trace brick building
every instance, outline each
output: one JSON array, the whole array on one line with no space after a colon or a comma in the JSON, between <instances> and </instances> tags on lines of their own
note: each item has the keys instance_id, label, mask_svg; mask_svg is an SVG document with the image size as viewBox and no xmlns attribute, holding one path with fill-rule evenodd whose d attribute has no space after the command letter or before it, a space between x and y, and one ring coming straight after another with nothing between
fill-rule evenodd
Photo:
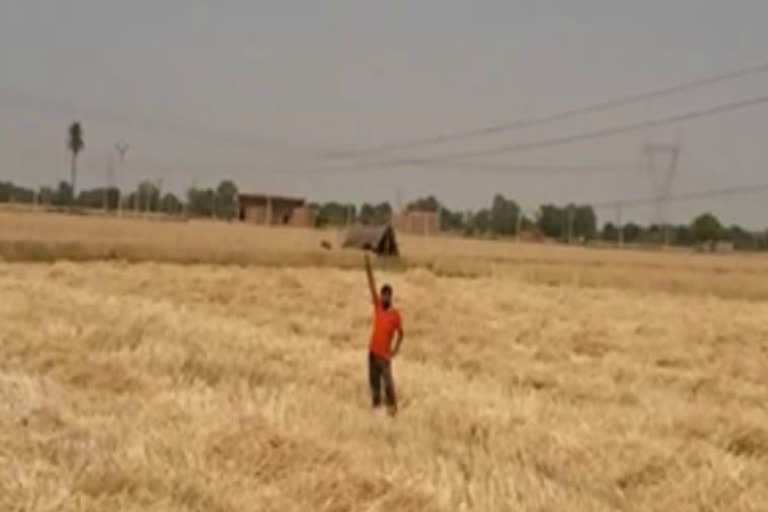
<instances>
[{"instance_id":1,"label":"brick building","mask_svg":"<svg viewBox=\"0 0 768 512\"><path fill-rule=\"evenodd\" d=\"M425 235L429 236L438 234L440 230L439 212L417 211L405 211L395 215L393 219L393 225L397 231L414 235Z\"/></svg>"},{"instance_id":2,"label":"brick building","mask_svg":"<svg viewBox=\"0 0 768 512\"><path fill-rule=\"evenodd\" d=\"M302 227L312 226L313 220L305 199L258 194L238 194L239 219L244 222L265 225L282 225Z\"/></svg>"}]
</instances>

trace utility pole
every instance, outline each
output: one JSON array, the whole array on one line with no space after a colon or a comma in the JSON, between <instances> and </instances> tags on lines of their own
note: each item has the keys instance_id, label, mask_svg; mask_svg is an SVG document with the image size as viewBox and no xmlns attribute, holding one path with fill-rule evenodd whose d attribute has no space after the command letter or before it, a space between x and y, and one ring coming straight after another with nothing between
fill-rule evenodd
<instances>
[{"instance_id":1,"label":"utility pole","mask_svg":"<svg viewBox=\"0 0 768 512\"><path fill-rule=\"evenodd\" d=\"M439 235L442 231L442 227L443 209L442 202L441 204L438 200L437 222L437 234Z\"/></svg>"},{"instance_id":2,"label":"utility pole","mask_svg":"<svg viewBox=\"0 0 768 512\"><path fill-rule=\"evenodd\" d=\"M129 145L123 141L118 141L114 146L118 156L118 160L120 172L124 171L123 170L123 163L125 159L125 156L129 148ZM118 206L118 216L122 216L123 212L123 203L121 191L122 187L119 185L117 186L118 192L117 202Z\"/></svg>"},{"instance_id":3,"label":"utility pole","mask_svg":"<svg viewBox=\"0 0 768 512\"><path fill-rule=\"evenodd\" d=\"M109 213L109 193L113 185L114 179L114 164L113 155L111 151L107 154L107 162L105 172L105 184L103 196L103 205L105 213Z\"/></svg>"},{"instance_id":4,"label":"utility pole","mask_svg":"<svg viewBox=\"0 0 768 512\"><path fill-rule=\"evenodd\" d=\"M522 220L523 222L524 213L522 207L518 207L517 214L515 232L515 237L518 242L521 240Z\"/></svg>"},{"instance_id":5,"label":"utility pole","mask_svg":"<svg viewBox=\"0 0 768 512\"><path fill-rule=\"evenodd\" d=\"M159 178L155 181L157 181L157 203L156 207L157 213L161 211L162 200L163 186L163 178Z\"/></svg>"},{"instance_id":6,"label":"utility pole","mask_svg":"<svg viewBox=\"0 0 768 512\"><path fill-rule=\"evenodd\" d=\"M616 210L616 217L617 239L617 244L619 248L623 248L624 242L624 236L622 216L622 203L618 202L615 204Z\"/></svg>"},{"instance_id":7,"label":"utility pole","mask_svg":"<svg viewBox=\"0 0 768 512\"><path fill-rule=\"evenodd\" d=\"M677 167L680 150L680 143L670 144L660 144L646 144L643 149L647 159L647 169L654 199L654 217L653 221L662 231L662 246L666 247L669 236L667 222L664 208L670 192L674 178L677 172ZM656 156L664 156L667 160L667 165L659 165Z\"/></svg>"},{"instance_id":8,"label":"utility pole","mask_svg":"<svg viewBox=\"0 0 768 512\"><path fill-rule=\"evenodd\" d=\"M198 195L197 187L198 181L197 177L195 177L189 190L187 195L187 199L184 203L184 214L186 218L190 218L193 214L192 199L197 199Z\"/></svg>"}]
</instances>

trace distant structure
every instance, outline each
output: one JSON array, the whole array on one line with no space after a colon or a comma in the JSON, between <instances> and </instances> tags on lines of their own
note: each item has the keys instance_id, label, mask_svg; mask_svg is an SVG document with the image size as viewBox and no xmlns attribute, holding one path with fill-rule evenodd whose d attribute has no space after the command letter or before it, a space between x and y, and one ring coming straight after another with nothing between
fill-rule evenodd
<instances>
[{"instance_id":1,"label":"distant structure","mask_svg":"<svg viewBox=\"0 0 768 512\"><path fill-rule=\"evenodd\" d=\"M312 216L305 199L258 194L238 194L239 219L244 222L262 225L281 226L310 227L313 223Z\"/></svg>"},{"instance_id":2,"label":"distant structure","mask_svg":"<svg viewBox=\"0 0 768 512\"><path fill-rule=\"evenodd\" d=\"M661 238L661 243L664 247L669 244L669 227L666 221L664 208L672 187L672 184L677 172L677 168L681 145L677 144L646 144L642 150L648 159L647 170L651 183L652 192L654 199L654 223L662 229ZM666 165L660 166L656 160L656 156L666 156Z\"/></svg>"},{"instance_id":3,"label":"distant structure","mask_svg":"<svg viewBox=\"0 0 768 512\"><path fill-rule=\"evenodd\" d=\"M440 231L439 213L430 211L415 211L403 211L397 214L393 218L393 224L396 230L403 233L414 235L419 235L432 236L438 234Z\"/></svg>"},{"instance_id":4,"label":"distant structure","mask_svg":"<svg viewBox=\"0 0 768 512\"><path fill-rule=\"evenodd\" d=\"M698 252L731 253L735 250L735 245L732 241L716 240L711 240L713 241L701 242L695 246L695 250Z\"/></svg>"},{"instance_id":5,"label":"distant structure","mask_svg":"<svg viewBox=\"0 0 768 512\"><path fill-rule=\"evenodd\" d=\"M351 248L371 251L380 256L389 256L396 257L400 254L394 230L390 224L381 226L354 226L347 231L346 236L342 244L342 248Z\"/></svg>"}]
</instances>

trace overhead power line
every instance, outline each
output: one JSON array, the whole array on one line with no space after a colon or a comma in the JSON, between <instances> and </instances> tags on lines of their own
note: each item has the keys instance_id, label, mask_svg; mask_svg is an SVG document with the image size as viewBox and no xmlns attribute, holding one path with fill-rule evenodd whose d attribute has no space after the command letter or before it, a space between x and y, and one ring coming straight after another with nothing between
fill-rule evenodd
<instances>
[{"instance_id":1,"label":"overhead power line","mask_svg":"<svg viewBox=\"0 0 768 512\"><path fill-rule=\"evenodd\" d=\"M414 158L394 158L368 161L352 165L351 169L362 165L372 167L430 166L451 161L454 162L484 156L521 152L530 150L560 146L576 142L601 138L639 131L645 129L680 123L696 119L711 117L732 111L739 110L768 103L768 95L741 100L681 114L639 122L625 124L587 132L523 143L511 144L492 148L450 153L428 157ZM317 168L318 170L329 171L340 168L336 167ZM471 162L462 162L469 167Z\"/></svg>"},{"instance_id":2,"label":"overhead power line","mask_svg":"<svg viewBox=\"0 0 768 512\"><path fill-rule=\"evenodd\" d=\"M537 164L516 163L512 164L498 163L450 161L440 162L418 161L414 165L433 167L437 169L446 169L498 173L525 173L548 174L577 174L635 172L642 169L642 165L624 163L599 165ZM285 172L273 171L276 173L286 175L295 174L330 173L337 172L341 173L358 172L365 170L376 170L376 167L369 167L334 167L311 169L301 169L297 171L289 171Z\"/></svg>"},{"instance_id":3,"label":"overhead power line","mask_svg":"<svg viewBox=\"0 0 768 512\"><path fill-rule=\"evenodd\" d=\"M609 173L610 174L623 172L630 173L636 173L644 168L642 164L623 162L595 164L571 164L513 163L457 162L446 162L434 167L438 169L472 171L494 173L528 173L562 175L573 174ZM136 164L146 166L182 171L186 169L218 169L224 172L229 172L233 170L257 170L259 174L281 175L286 176L307 175L318 173L318 169L285 170L276 168L259 168L258 162L194 161L167 160L144 156L140 156L133 159ZM366 170L356 167L328 168L328 172L348 173ZM378 170L372 167L372 171Z\"/></svg>"},{"instance_id":4,"label":"overhead power line","mask_svg":"<svg viewBox=\"0 0 768 512\"><path fill-rule=\"evenodd\" d=\"M471 138L516 130L566 119L576 116L610 109L743 77L768 72L768 63L706 77L643 93L625 96L583 107L574 108L550 115L519 120L476 129L465 130L364 149L312 147L274 139L238 133L225 133L202 126L193 126L187 123L148 119L122 113L111 109L79 106L67 101L42 97L16 87L0 86L0 91L14 98L14 103L6 103L5 106L16 107L23 104L37 111L64 113L68 115L78 112L94 119L117 124L132 124L143 128L158 129L193 137L200 141L231 144L251 147L256 146L283 152L292 152L304 156L326 160L348 159L375 155L391 151L429 145L447 141ZM1 107L6 102L0 102Z\"/></svg>"},{"instance_id":5,"label":"overhead power line","mask_svg":"<svg viewBox=\"0 0 768 512\"><path fill-rule=\"evenodd\" d=\"M680 83L672 86L636 94L628 95L582 107L575 108L549 115L518 120L475 129L454 132L373 147L368 149L338 154L341 158L368 156L397 150L408 149L451 141L467 139L523 129L564 120L586 114L599 112L654 99L752 75L768 72L768 63L710 76L692 81Z\"/></svg>"},{"instance_id":6,"label":"overhead power line","mask_svg":"<svg viewBox=\"0 0 768 512\"><path fill-rule=\"evenodd\" d=\"M666 202L680 202L717 197L721 197L763 192L768 191L768 183L755 184L713 189L695 192L691 192L667 196ZM595 202L585 201L584 204L589 204L595 208L614 208L617 206L636 206L654 204L658 198L655 197L649 197L645 198L621 199L610 201Z\"/></svg>"}]
</instances>

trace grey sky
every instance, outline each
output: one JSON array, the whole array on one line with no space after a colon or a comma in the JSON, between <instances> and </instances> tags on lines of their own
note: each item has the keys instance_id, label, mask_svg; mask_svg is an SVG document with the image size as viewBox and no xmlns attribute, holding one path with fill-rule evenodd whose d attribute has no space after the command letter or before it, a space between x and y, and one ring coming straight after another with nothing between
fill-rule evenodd
<instances>
[{"instance_id":1,"label":"grey sky","mask_svg":"<svg viewBox=\"0 0 768 512\"><path fill-rule=\"evenodd\" d=\"M53 183L68 176L64 142L67 123L82 120L86 139L80 182L85 186L103 184L108 149L121 137L132 145L120 181L126 188L145 178L163 178L165 186L181 191L193 183L208 184L230 177L244 189L304 195L312 199L394 200L399 186L405 199L433 192L453 207L474 208L488 204L494 192L501 192L532 208L545 201L606 200L650 195L650 183L642 171L590 174L487 173L471 169L364 168L342 173L310 172L334 163L315 157L316 150L360 148L542 115L768 61L768 2L705 0L572 0L270 1L134 0L128 3L103 0L0 0L0 177L31 185ZM766 182L768 105L690 123L554 148L499 156L483 161L516 164L638 164L643 143L680 141L683 146L675 192ZM424 148L403 155L429 155L540 139L678 113L767 93L768 73L639 105L528 130ZM755 195L673 205L669 214L680 220L703 208L713 208L727 221L765 227L767 196ZM625 213L645 221L647 208Z\"/></svg>"}]
</instances>

